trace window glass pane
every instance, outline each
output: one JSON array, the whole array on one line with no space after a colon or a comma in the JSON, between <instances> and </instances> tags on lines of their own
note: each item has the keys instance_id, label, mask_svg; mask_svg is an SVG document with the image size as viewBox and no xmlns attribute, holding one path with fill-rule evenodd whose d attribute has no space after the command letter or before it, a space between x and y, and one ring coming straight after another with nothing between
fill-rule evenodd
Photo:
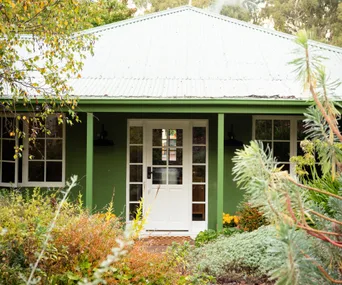
<instances>
[{"instance_id":1,"label":"window glass pane","mask_svg":"<svg viewBox=\"0 0 342 285\"><path fill-rule=\"evenodd\" d=\"M9 140L3 139L5 140L2 140L3 149L2 150L2 159L5 160L14 160L13 155L14 157L15 151L14 149L15 145L15 140Z\"/></svg>"},{"instance_id":2,"label":"window glass pane","mask_svg":"<svg viewBox=\"0 0 342 285\"><path fill-rule=\"evenodd\" d=\"M290 140L290 120L274 120L274 139L277 140Z\"/></svg>"},{"instance_id":3,"label":"window glass pane","mask_svg":"<svg viewBox=\"0 0 342 285\"><path fill-rule=\"evenodd\" d=\"M142 163L143 157L143 147L141 146L130 146L130 163Z\"/></svg>"},{"instance_id":4,"label":"window glass pane","mask_svg":"<svg viewBox=\"0 0 342 285\"><path fill-rule=\"evenodd\" d=\"M205 163L206 161L206 147L204 146L194 146L193 149L193 163Z\"/></svg>"},{"instance_id":5,"label":"window glass pane","mask_svg":"<svg viewBox=\"0 0 342 285\"><path fill-rule=\"evenodd\" d=\"M305 132L304 122L302 120L298 120L297 123L297 140L303 140L305 139L305 135L304 130Z\"/></svg>"},{"instance_id":6,"label":"window glass pane","mask_svg":"<svg viewBox=\"0 0 342 285\"><path fill-rule=\"evenodd\" d=\"M303 156L304 154L304 152L300 145L300 142L297 142L297 156Z\"/></svg>"},{"instance_id":7,"label":"window glass pane","mask_svg":"<svg viewBox=\"0 0 342 285\"><path fill-rule=\"evenodd\" d=\"M46 119L47 137L60 138L64 137L63 136L63 126L62 124L58 124L58 117L56 116L49 116L47 120ZM50 135L49 133L50 131Z\"/></svg>"},{"instance_id":8,"label":"window glass pane","mask_svg":"<svg viewBox=\"0 0 342 285\"><path fill-rule=\"evenodd\" d=\"M46 181L53 182L61 182L62 180L62 162L46 162Z\"/></svg>"},{"instance_id":9,"label":"window glass pane","mask_svg":"<svg viewBox=\"0 0 342 285\"><path fill-rule=\"evenodd\" d=\"M281 162L288 162L290 158L290 143L286 142L274 142L273 151L274 151L274 155L280 163Z\"/></svg>"},{"instance_id":10,"label":"window glass pane","mask_svg":"<svg viewBox=\"0 0 342 285\"><path fill-rule=\"evenodd\" d=\"M205 182L205 166L195 166L194 164L193 169L193 182Z\"/></svg>"},{"instance_id":11,"label":"window glass pane","mask_svg":"<svg viewBox=\"0 0 342 285\"><path fill-rule=\"evenodd\" d=\"M35 140L30 142L29 145L29 155L32 155L33 157L32 159L38 160L39 159L44 159L45 143L45 139L38 139L38 138Z\"/></svg>"},{"instance_id":12,"label":"window glass pane","mask_svg":"<svg viewBox=\"0 0 342 285\"><path fill-rule=\"evenodd\" d=\"M183 149L181 148L176 148L178 149L172 148L170 148L169 151L169 165L182 165L183 160L182 162L183 156L182 157L183 152Z\"/></svg>"},{"instance_id":13,"label":"window glass pane","mask_svg":"<svg viewBox=\"0 0 342 285\"><path fill-rule=\"evenodd\" d=\"M182 146L183 144L183 130L181 129L170 129L169 132L169 138L170 142L169 145L172 146Z\"/></svg>"},{"instance_id":14,"label":"window glass pane","mask_svg":"<svg viewBox=\"0 0 342 285\"><path fill-rule=\"evenodd\" d=\"M167 149L165 148L154 148L152 152L153 158L152 157L153 163L152 161L153 165L166 165L167 161Z\"/></svg>"},{"instance_id":15,"label":"window glass pane","mask_svg":"<svg viewBox=\"0 0 342 285\"><path fill-rule=\"evenodd\" d=\"M206 144L206 128L204 127L193 127L193 144Z\"/></svg>"},{"instance_id":16,"label":"window glass pane","mask_svg":"<svg viewBox=\"0 0 342 285\"><path fill-rule=\"evenodd\" d=\"M137 203L130 203L129 206L129 220L133 220L136 216L136 211L139 206L139 204Z\"/></svg>"},{"instance_id":17,"label":"window glass pane","mask_svg":"<svg viewBox=\"0 0 342 285\"><path fill-rule=\"evenodd\" d=\"M15 119L13 118L9 118L3 117L1 118L2 126L2 138L13 138L15 134L16 125L15 124Z\"/></svg>"},{"instance_id":18,"label":"window glass pane","mask_svg":"<svg viewBox=\"0 0 342 285\"><path fill-rule=\"evenodd\" d=\"M195 221L204 221L205 219L205 204L193 204L192 207L192 220Z\"/></svg>"},{"instance_id":19,"label":"window glass pane","mask_svg":"<svg viewBox=\"0 0 342 285\"><path fill-rule=\"evenodd\" d=\"M192 200L196 202L205 202L205 185L193 185L192 188Z\"/></svg>"},{"instance_id":20,"label":"window glass pane","mask_svg":"<svg viewBox=\"0 0 342 285\"><path fill-rule=\"evenodd\" d=\"M130 127L130 144L143 144L143 127L139 127L135 126L136 127Z\"/></svg>"},{"instance_id":21,"label":"window glass pane","mask_svg":"<svg viewBox=\"0 0 342 285\"><path fill-rule=\"evenodd\" d=\"M256 124L255 139L260 140L271 140L272 138L272 121L270 120L256 120Z\"/></svg>"},{"instance_id":22,"label":"window glass pane","mask_svg":"<svg viewBox=\"0 0 342 285\"><path fill-rule=\"evenodd\" d=\"M153 145L154 146L167 146L167 130L165 129L153 129L152 137Z\"/></svg>"},{"instance_id":23,"label":"window glass pane","mask_svg":"<svg viewBox=\"0 0 342 285\"><path fill-rule=\"evenodd\" d=\"M44 162L36 161L29 161L28 178L29 181L34 181L43 182L44 180Z\"/></svg>"},{"instance_id":24,"label":"window glass pane","mask_svg":"<svg viewBox=\"0 0 342 285\"><path fill-rule=\"evenodd\" d=\"M12 163L2 162L2 170L1 174L2 180L1 182L8 183L14 183L15 181L15 163Z\"/></svg>"},{"instance_id":25,"label":"window glass pane","mask_svg":"<svg viewBox=\"0 0 342 285\"><path fill-rule=\"evenodd\" d=\"M139 201L142 197L142 184L131 184L130 187L130 201Z\"/></svg>"},{"instance_id":26,"label":"window glass pane","mask_svg":"<svg viewBox=\"0 0 342 285\"><path fill-rule=\"evenodd\" d=\"M179 185L181 185L183 182L183 169L181 168L173 168L173 167L168 169L168 180L169 178L168 184Z\"/></svg>"},{"instance_id":27,"label":"window glass pane","mask_svg":"<svg viewBox=\"0 0 342 285\"><path fill-rule=\"evenodd\" d=\"M142 182L142 174L143 170L142 165L130 165L130 182Z\"/></svg>"},{"instance_id":28,"label":"window glass pane","mask_svg":"<svg viewBox=\"0 0 342 285\"><path fill-rule=\"evenodd\" d=\"M153 167L152 182L152 184L157 185L162 184L166 184L167 178L167 168L163 167Z\"/></svg>"},{"instance_id":29,"label":"window glass pane","mask_svg":"<svg viewBox=\"0 0 342 285\"><path fill-rule=\"evenodd\" d=\"M62 139L48 139L46 140L47 146L46 153L47 159L55 159L62 160L63 141Z\"/></svg>"}]
</instances>

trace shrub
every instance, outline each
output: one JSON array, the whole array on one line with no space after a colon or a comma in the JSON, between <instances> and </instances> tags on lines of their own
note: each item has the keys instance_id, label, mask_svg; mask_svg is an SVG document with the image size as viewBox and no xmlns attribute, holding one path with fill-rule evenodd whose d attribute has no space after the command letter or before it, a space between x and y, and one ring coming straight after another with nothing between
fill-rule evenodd
<instances>
[{"instance_id":1,"label":"shrub","mask_svg":"<svg viewBox=\"0 0 342 285\"><path fill-rule=\"evenodd\" d=\"M243 230L246 231L253 231L264 225L268 225L268 223L262 212L260 211L258 207L252 207L250 203L246 202L243 202L239 204L237 215L239 216L239 222L238 227Z\"/></svg>"},{"instance_id":2,"label":"shrub","mask_svg":"<svg viewBox=\"0 0 342 285\"><path fill-rule=\"evenodd\" d=\"M221 236L216 240L193 250L190 257L193 267L197 268L201 271L210 274L219 279L234 274L239 270L243 269L240 275L246 276L253 274L259 277L267 275L269 271L278 267L282 261L281 257L271 252L271 249L281 246L281 242L276 239L276 232L274 228L270 226L263 226L252 232L246 232L228 237Z\"/></svg>"},{"instance_id":3,"label":"shrub","mask_svg":"<svg viewBox=\"0 0 342 285\"><path fill-rule=\"evenodd\" d=\"M43 259L39 264L35 276L40 277L43 284L68 284L78 276L87 275L110 251L111 247L116 245L115 239L122 234L122 223L110 213L90 215L82 208L80 203L73 203L66 201L61 206L61 210L54 228L51 233L51 238L45 251ZM60 193L43 193L38 189L34 189L32 193L28 191L24 192L4 190L0 190L0 231L2 231L0 238L0 284L19 284L24 283L20 276L28 276L31 271L30 265L37 261L37 256L41 249L51 222L56 213L59 200Z\"/></svg>"}]
</instances>

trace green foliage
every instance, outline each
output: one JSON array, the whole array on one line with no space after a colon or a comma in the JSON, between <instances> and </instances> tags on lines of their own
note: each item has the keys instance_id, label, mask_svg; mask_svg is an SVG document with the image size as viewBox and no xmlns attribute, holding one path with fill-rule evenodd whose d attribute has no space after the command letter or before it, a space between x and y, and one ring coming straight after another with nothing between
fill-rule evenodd
<instances>
[{"instance_id":1,"label":"green foliage","mask_svg":"<svg viewBox=\"0 0 342 285\"><path fill-rule=\"evenodd\" d=\"M238 223L239 228L245 231L251 231L255 230L264 225L268 225L268 223L266 219L257 207L252 207L250 203L246 202L243 202L239 204L237 214L239 217L239 225Z\"/></svg>"},{"instance_id":2,"label":"green foliage","mask_svg":"<svg viewBox=\"0 0 342 285\"><path fill-rule=\"evenodd\" d=\"M0 190L0 249L0 284L21 284L32 273L31 266L36 263L37 269L33 277L40 278L42 284L72 284L83 276L88 274L110 252L110 248L116 246L116 237L122 236L122 223L113 216L107 219L108 213L102 214L90 215L77 204L59 198L65 193L54 192L50 193L44 193L35 188L32 193L27 192ZM37 262L37 256L41 254L41 262Z\"/></svg>"},{"instance_id":3,"label":"green foliage","mask_svg":"<svg viewBox=\"0 0 342 285\"><path fill-rule=\"evenodd\" d=\"M277 30L295 35L300 30L308 30L312 35L312 39L335 45L342 46L342 3L337 0L332 1L328 0L309 0L305 1L287 0L265 0L266 6L261 13L261 18L272 18L274 22L275 27Z\"/></svg>"},{"instance_id":4,"label":"green foliage","mask_svg":"<svg viewBox=\"0 0 342 285\"><path fill-rule=\"evenodd\" d=\"M277 268L282 262L282 258L272 252L272 249L280 247L281 243L276 238L276 232L274 228L270 226L265 227L263 226L252 232L246 232L233 235L228 237L222 236L212 242L205 244L193 250L190 256L190 259L194 267L203 272L205 272L217 278L222 278L231 274L235 274L236 270L240 268L244 268L244 270L241 274L245 276L252 274L256 275L260 277Z\"/></svg>"},{"instance_id":5,"label":"green foliage","mask_svg":"<svg viewBox=\"0 0 342 285\"><path fill-rule=\"evenodd\" d=\"M314 100L314 105L308 109L306 116L307 138L312 140L306 140L300 143L305 152L303 156L297 157L291 160L297 163L297 172L301 175L301 179L294 178L277 166L277 163L268 148L264 151L261 143L253 142L243 150L239 150L234 158L235 165L233 170L238 183L246 192L253 206L260 207L269 221L276 226L282 246L278 252L284 257L285 262L274 272L273 277L278 278L277 284L295 285L300 284L324 284L341 283L341 272L342 202L341 191L342 175L340 166L342 161L341 150L342 136L339 130L338 119L340 115L333 101L329 99L330 93L337 85L337 81L329 82L324 70L320 65L321 59L310 53L306 32L301 32L296 41L302 49L304 56L295 60L293 63L299 76L309 90ZM316 169L316 156L319 160L318 164L322 171L321 176ZM307 173L306 167L311 168L311 173Z\"/></svg>"},{"instance_id":6,"label":"green foliage","mask_svg":"<svg viewBox=\"0 0 342 285\"><path fill-rule=\"evenodd\" d=\"M184 5L186 5L190 2L187 0L162 0L164 1L156 0L152 0L149 2L153 5L152 6L151 12L155 12L165 10L169 8L171 8L178 7ZM193 0L192 2L192 6L201 8L205 8L209 6L213 1L214 0Z\"/></svg>"},{"instance_id":7,"label":"green foliage","mask_svg":"<svg viewBox=\"0 0 342 285\"><path fill-rule=\"evenodd\" d=\"M127 4L127 0L122 1L118 0L102 0L94 1L88 2L90 1L84 1L80 0L81 5L86 18L85 19L87 22L84 28L94 27L119 21L127 19L132 17L136 11L136 9L128 8Z\"/></svg>"},{"instance_id":8,"label":"green foliage","mask_svg":"<svg viewBox=\"0 0 342 285\"><path fill-rule=\"evenodd\" d=\"M251 13L247 10L239 6L236 6L224 5L221 10L220 14L233 18L247 22L249 22L252 18L252 17Z\"/></svg>"},{"instance_id":9,"label":"green foliage","mask_svg":"<svg viewBox=\"0 0 342 285\"><path fill-rule=\"evenodd\" d=\"M200 246L204 244L209 242L210 241L217 239L218 235L217 231L211 229L207 229L209 230L202 231L196 236L195 240L195 244L196 246Z\"/></svg>"}]
</instances>

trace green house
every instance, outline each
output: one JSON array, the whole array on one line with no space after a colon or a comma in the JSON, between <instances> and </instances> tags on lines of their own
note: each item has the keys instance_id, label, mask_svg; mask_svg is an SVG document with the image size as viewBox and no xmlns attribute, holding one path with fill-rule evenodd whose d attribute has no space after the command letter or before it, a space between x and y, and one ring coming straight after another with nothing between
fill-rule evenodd
<instances>
[{"instance_id":1,"label":"green house","mask_svg":"<svg viewBox=\"0 0 342 285\"><path fill-rule=\"evenodd\" d=\"M57 118L51 118L47 123L53 134L37 137L37 148L31 148L27 139L23 140L24 147L23 158L13 161L10 151L16 139L6 132L4 117L1 126L1 185L24 187L39 186L52 188L64 186L67 179L73 174L78 174L79 184L73 191L72 196L82 193L88 208L100 211L114 196L115 212L129 222L142 196L145 210L149 209L148 220L145 228L146 232L193 235L207 228L222 228L222 212L233 214L243 195L234 182L231 172L234 152L252 139L259 139L270 145L278 159L290 173L294 168L289 162L289 157L298 153L298 143L303 137L302 115L308 105L309 94L296 79L288 62L295 58L293 51L297 47L292 36L215 14L189 6L172 9L84 31L98 35L93 56L86 59L81 78L72 79L70 83L74 89L74 95L80 97L79 112L82 123L71 127L57 125ZM342 49L311 41L310 46L327 59L323 62L333 77L341 76L342 66ZM335 94L341 98L342 92L340 87Z\"/></svg>"}]
</instances>

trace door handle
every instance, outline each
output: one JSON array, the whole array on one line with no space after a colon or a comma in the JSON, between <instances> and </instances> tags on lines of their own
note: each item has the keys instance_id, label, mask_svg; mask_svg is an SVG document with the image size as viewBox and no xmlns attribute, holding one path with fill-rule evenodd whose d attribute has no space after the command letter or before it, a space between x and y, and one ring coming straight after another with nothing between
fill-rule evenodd
<instances>
[{"instance_id":1,"label":"door handle","mask_svg":"<svg viewBox=\"0 0 342 285\"><path fill-rule=\"evenodd\" d=\"M148 166L150 167L147 167L147 179L151 179L152 173L153 175L152 167Z\"/></svg>"}]
</instances>

